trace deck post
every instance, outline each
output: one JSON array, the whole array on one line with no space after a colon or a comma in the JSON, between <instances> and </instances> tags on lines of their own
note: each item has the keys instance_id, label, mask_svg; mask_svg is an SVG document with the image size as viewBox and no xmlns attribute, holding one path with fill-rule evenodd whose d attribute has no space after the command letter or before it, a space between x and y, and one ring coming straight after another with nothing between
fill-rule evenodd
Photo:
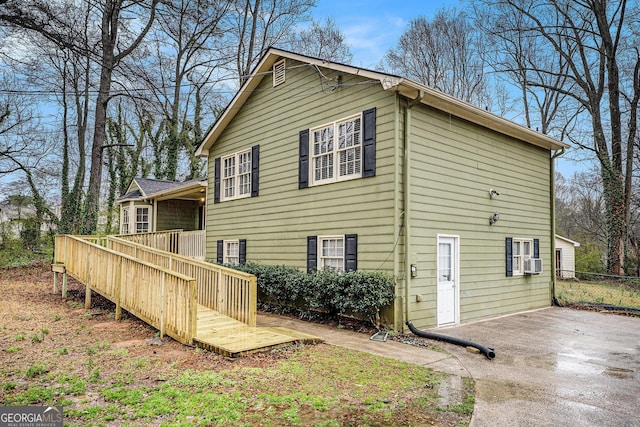
<instances>
[{"instance_id":1,"label":"deck post","mask_svg":"<svg viewBox=\"0 0 640 427\"><path fill-rule=\"evenodd\" d=\"M116 286L115 297L117 298L115 302L116 306L115 311L115 320L118 321L121 319L122 310L121 303L122 297L121 295L123 271L124 266L123 259L119 258L120 263L120 267L116 279Z\"/></svg>"},{"instance_id":2,"label":"deck post","mask_svg":"<svg viewBox=\"0 0 640 427\"><path fill-rule=\"evenodd\" d=\"M58 290L58 274L54 269L53 274L53 293L56 294L57 294Z\"/></svg>"},{"instance_id":3,"label":"deck post","mask_svg":"<svg viewBox=\"0 0 640 427\"><path fill-rule=\"evenodd\" d=\"M160 324L160 338L163 338L166 330L166 316L167 306L166 283L166 272L163 272L161 282L161 301Z\"/></svg>"},{"instance_id":4,"label":"deck post","mask_svg":"<svg viewBox=\"0 0 640 427\"><path fill-rule=\"evenodd\" d=\"M65 272L63 274L62 293L62 298L66 298L67 296L67 289L68 279L68 275L65 268Z\"/></svg>"},{"instance_id":5,"label":"deck post","mask_svg":"<svg viewBox=\"0 0 640 427\"><path fill-rule=\"evenodd\" d=\"M85 287L85 309L90 309L91 303L91 289L90 285L87 284Z\"/></svg>"},{"instance_id":6,"label":"deck post","mask_svg":"<svg viewBox=\"0 0 640 427\"><path fill-rule=\"evenodd\" d=\"M226 315L227 311L223 309L224 300L226 292L226 287L223 282L224 276L222 270L218 269L216 273L216 305L215 310L221 313Z\"/></svg>"},{"instance_id":7,"label":"deck post","mask_svg":"<svg viewBox=\"0 0 640 427\"><path fill-rule=\"evenodd\" d=\"M189 298L189 314L190 318L189 321L187 343L192 345L197 333L198 304L197 297L197 280L191 280L189 286L190 295Z\"/></svg>"}]
</instances>

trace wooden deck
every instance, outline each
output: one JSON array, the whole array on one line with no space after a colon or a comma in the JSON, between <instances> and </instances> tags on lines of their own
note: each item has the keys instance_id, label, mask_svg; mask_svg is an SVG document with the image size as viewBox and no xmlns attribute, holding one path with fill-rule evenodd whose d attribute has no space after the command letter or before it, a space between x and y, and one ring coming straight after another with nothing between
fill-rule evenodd
<instances>
[{"instance_id":1,"label":"wooden deck","mask_svg":"<svg viewBox=\"0 0 640 427\"><path fill-rule=\"evenodd\" d=\"M116 304L116 320L120 319L120 311L124 309L159 330L161 336L168 335L182 343L201 347L230 357L234 357L267 350L293 342L312 343L322 342L320 338L284 328L256 327L256 302L257 286L255 276L159 250L153 250L134 243L118 244L118 239L58 235L56 239L55 255L52 270L54 274L54 292L58 292L58 274L63 274L62 294L66 293L67 273L86 286L85 309L91 306L91 291L95 291Z\"/></svg>"},{"instance_id":2,"label":"wooden deck","mask_svg":"<svg viewBox=\"0 0 640 427\"><path fill-rule=\"evenodd\" d=\"M241 322L221 314L200 304L198 310L196 335L193 340L195 345L224 355L228 357L235 357L257 352L264 351L286 344L295 342L302 343L318 343L324 341L318 337L285 328L275 327L259 327L249 326Z\"/></svg>"}]
</instances>

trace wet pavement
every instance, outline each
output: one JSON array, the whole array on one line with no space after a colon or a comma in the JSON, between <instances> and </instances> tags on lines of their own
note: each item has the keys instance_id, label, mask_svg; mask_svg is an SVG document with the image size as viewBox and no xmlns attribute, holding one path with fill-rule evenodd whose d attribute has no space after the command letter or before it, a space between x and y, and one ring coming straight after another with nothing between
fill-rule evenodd
<instances>
[{"instance_id":1,"label":"wet pavement","mask_svg":"<svg viewBox=\"0 0 640 427\"><path fill-rule=\"evenodd\" d=\"M429 367L461 377L473 377L476 384L476 405L470 426L640 426L640 318L554 307L461 326L437 329L431 331L472 341L495 349L496 359L490 360L480 354L474 354L461 347L433 340L434 345L446 351L406 345L396 341L372 342L367 335L269 314L258 314L259 326L283 326L321 337L329 344L342 346Z\"/></svg>"},{"instance_id":2,"label":"wet pavement","mask_svg":"<svg viewBox=\"0 0 640 427\"><path fill-rule=\"evenodd\" d=\"M476 405L471 426L640 426L640 318L559 308L550 308L477 323L437 330L442 333L463 338L495 348L496 358L492 361L479 357L469 357L462 348L446 345L446 350L457 356L464 368L457 373L463 376L467 370L476 381ZM456 373L444 361L431 364L434 369Z\"/></svg>"}]
</instances>

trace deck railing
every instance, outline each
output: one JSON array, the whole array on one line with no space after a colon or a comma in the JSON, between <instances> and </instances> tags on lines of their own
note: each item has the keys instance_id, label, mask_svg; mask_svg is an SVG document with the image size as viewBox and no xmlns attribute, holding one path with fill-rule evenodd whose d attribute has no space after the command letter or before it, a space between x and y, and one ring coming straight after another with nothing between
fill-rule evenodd
<instances>
[{"instance_id":1,"label":"deck railing","mask_svg":"<svg viewBox=\"0 0 640 427\"><path fill-rule=\"evenodd\" d=\"M194 278L197 283L197 288L198 303L229 317L233 318L250 326L256 326L257 308L257 282L256 277L250 274L150 247L114 236L107 236L105 242L107 247L117 252L130 255L135 258L185 275Z\"/></svg>"},{"instance_id":2,"label":"deck railing","mask_svg":"<svg viewBox=\"0 0 640 427\"><path fill-rule=\"evenodd\" d=\"M94 290L112 301L116 303L116 318L119 318L122 308L160 330L161 337L166 334L183 343L192 344L196 333L197 323L197 307L198 301L196 281L192 277L126 254L115 251L109 248L108 238L79 236L58 235L55 239L55 249L54 262L58 265L64 265L66 273L87 285L87 306L90 302L90 290Z\"/></svg>"},{"instance_id":3,"label":"deck railing","mask_svg":"<svg viewBox=\"0 0 640 427\"><path fill-rule=\"evenodd\" d=\"M176 230L169 230L156 232L128 234L119 235L115 236L132 242L157 249L177 254L179 246L179 235L183 230L178 229Z\"/></svg>"},{"instance_id":4,"label":"deck railing","mask_svg":"<svg viewBox=\"0 0 640 427\"><path fill-rule=\"evenodd\" d=\"M168 230L156 232L118 235L117 237L133 242L157 249L201 260L205 260L206 244L206 236L204 230L187 231L179 230Z\"/></svg>"},{"instance_id":5,"label":"deck railing","mask_svg":"<svg viewBox=\"0 0 640 427\"><path fill-rule=\"evenodd\" d=\"M206 235L204 230L196 230L194 231L182 231L178 236L179 243L178 246L178 254L204 261L205 260L206 244Z\"/></svg>"}]
</instances>

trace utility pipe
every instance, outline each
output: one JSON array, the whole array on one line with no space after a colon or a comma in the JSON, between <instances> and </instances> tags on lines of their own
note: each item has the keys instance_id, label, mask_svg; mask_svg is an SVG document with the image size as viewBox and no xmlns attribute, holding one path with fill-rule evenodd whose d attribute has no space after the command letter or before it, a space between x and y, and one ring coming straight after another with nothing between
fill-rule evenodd
<instances>
[{"instance_id":1,"label":"utility pipe","mask_svg":"<svg viewBox=\"0 0 640 427\"><path fill-rule=\"evenodd\" d=\"M555 159L563 155L565 151L565 148L561 148L552 155L550 159L550 184L551 226L551 266L552 264L551 273L551 279L550 283L551 303L555 305L559 305L555 296L556 280L556 273L557 265L555 264L556 258L555 236L556 232L555 219L556 219L555 210Z\"/></svg>"},{"instance_id":2,"label":"utility pipe","mask_svg":"<svg viewBox=\"0 0 640 427\"><path fill-rule=\"evenodd\" d=\"M404 318L409 320L409 284L411 277L411 197L410 184L411 164L411 147L410 143L411 121L411 109L417 104L421 102L425 95L424 91L420 90L416 98L409 101L405 107L404 130L404 166L403 170L404 190L403 204L405 231L405 260L405 270L404 274L405 278L404 301L405 309Z\"/></svg>"},{"instance_id":3,"label":"utility pipe","mask_svg":"<svg viewBox=\"0 0 640 427\"><path fill-rule=\"evenodd\" d=\"M461 346L466 347L472 347L477 349L483 354L490 360L495 359L495 353L493 348L489 348L475 343L470 341L454 337L433 333L429 332L421 331L415 328L409 319L406 324L412 333L420 337L436 340L442 341Z\"/></svg>"}]
</instances>

